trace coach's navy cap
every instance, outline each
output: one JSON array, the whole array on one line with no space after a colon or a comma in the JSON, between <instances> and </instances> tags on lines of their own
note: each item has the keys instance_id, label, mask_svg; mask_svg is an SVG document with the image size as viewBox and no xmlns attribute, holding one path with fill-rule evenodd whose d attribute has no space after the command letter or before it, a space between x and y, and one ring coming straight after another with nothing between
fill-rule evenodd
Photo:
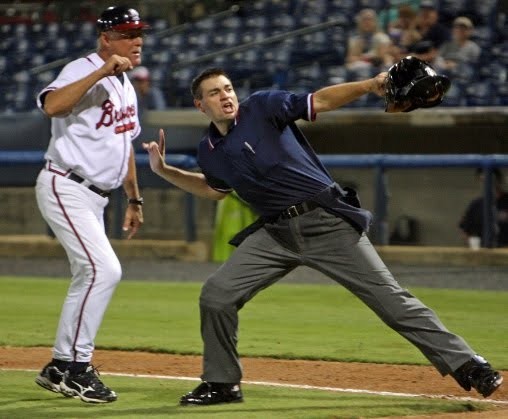
<instances>
[{"instance_id":1,"label":"coach's navy cap","mask_svg":"<svg viewBox=\"0 0 508 419\"><path fill-rule=\"evenodd\" d=\"M123 6L113 6L106 9L100 16L97 21L97 28L99 32L110 31L123 31L135 29L148 29L149 25L142 21L137 10Z\"/></svg>"}]
</instances>

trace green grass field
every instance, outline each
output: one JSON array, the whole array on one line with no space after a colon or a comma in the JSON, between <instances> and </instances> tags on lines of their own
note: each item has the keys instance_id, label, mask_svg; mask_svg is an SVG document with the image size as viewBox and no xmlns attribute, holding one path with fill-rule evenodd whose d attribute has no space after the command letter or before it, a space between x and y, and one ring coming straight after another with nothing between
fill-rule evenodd
<instances>
[{"instance_id":1,"label":"green grass field","mask_svg":"<svg viewBox=\"0 0 508 419\"><path fill-rule=\"evenodd\" d=\"M33 373L0 371L0 418L29 417L163 417L278 418L345 418L427 414L448 411L467 411L473 409L486 409L490 405L425 399L405 399L315 391L248 386L248 400L241 405L192 409L177 407L175 403L182 391L182 383L166 380L119 377L108 377L108 382L120 395L118 402L105 406L93 406L39 390L33 383ZM282 358L316 359L429 365L415 348L386 326L350 293L336 285L308 285L276 284L260 294L240 312L240 353L244 356L268 356ZM170 353L201 354L198 300L200 283L124 281L119 286L108 310L96 341L97 347L104 349L141 350ZM480 353L484 355L499 369L508 369L507 339L501 338L508 335L508 292L500 292L430 289L411 289L413 293L437 312L449 329L461 335ZM61 305L69 282L63 279L0 277L0 346L52 346Z\"/></svg>"},{"instance_id":2,"label":"green grass field","mask_svg":"<svg viewBox=\"0 0 508 419\"><path fill-rule=\"evenodd\" d=\"M39 389L33 382L34 373L24 372L0 372L0 417L8 419L49 418L157 418L180 417L187 419L201 418L228 419L248 418L265 419L270 418L287 419L338 418L372 418L393 415L411 415L447 412L463 412L485 409L489 407L466 402L374 396L327 392L326 391L274 388L252 385L244 385L243 390L249 394L244 403L206 407L179 407L176 402L182 394L182 387L191 387L195 384L183 383L177 381L145 378L107 377L107 383L118 392L120 398L115 403L103 405L91 405Z\"/></svg>"}]
</instances>

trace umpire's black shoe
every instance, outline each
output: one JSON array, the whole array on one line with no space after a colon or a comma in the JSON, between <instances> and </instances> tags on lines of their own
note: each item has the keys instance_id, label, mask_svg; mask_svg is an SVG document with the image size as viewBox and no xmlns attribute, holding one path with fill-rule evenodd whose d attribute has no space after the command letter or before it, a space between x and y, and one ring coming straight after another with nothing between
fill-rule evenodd
<instances>
[{"instance_id":1,"label":"umpire's black shoe","mask_svg":"<svg viewBox=\"0 0 508 419\"><path fill-rule=\"evenodd\" d=\"M476 389L481 394L485 397L487 397L497 390L503 381L503 378L500 373L492 369L489 363L480 356L477 355L456 370L452 375L463 388L468 391L472 388Z\"/></svg>"},{"instance_id":2,"label":"umpire's black shoe","mask_svg":"<svg viewBox=\"0 0 508 419\"><path fill-rule=\"evenodd\" d=\"M180 405L198 405L202 406L226 403L234 403L243 401L243 396L241 391L240 384L234 383L215 383L203 382L191 392L181 397L180 401Z\"/></svg>"}]
</instances>

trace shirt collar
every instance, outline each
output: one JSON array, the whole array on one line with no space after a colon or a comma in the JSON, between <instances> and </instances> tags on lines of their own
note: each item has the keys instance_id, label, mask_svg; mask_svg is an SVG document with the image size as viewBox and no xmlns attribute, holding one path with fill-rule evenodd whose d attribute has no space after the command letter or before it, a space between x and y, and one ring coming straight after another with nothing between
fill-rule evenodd
<instances>
[{"instance_id":1,"label":"shirt collar","mask_svg":"<svg viewBox=\"0 0 508 419\"><path fill-rule=\"evenodd\" d=\"M212 121L209 126L208 135L208 145L210 150L213 150L218 143L224 139L224 137L218 130L216 126ZM237 113L237 115L228 130L228 135L232 130L238 123L239 119L239 115Z\"/></svg>"}]
</instances>

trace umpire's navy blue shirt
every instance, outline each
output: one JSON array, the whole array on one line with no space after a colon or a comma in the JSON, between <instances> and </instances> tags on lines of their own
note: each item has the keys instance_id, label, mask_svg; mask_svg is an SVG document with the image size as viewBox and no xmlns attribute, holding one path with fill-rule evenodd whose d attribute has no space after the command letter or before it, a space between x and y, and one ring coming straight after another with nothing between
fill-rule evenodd
<instances>
[{"instance_id":1,"label":"umpire's navy blue shirt","mask_svg":"<svg viewBox=\"0 0 508 419\"><path fill-rule=\"evenodd\" d=\"M227 192L233 190L259 214L268 218L276 216L285 209L293 205L310 200L316 201L325 208L354 222L364 230L368 230L372 215L366 210L349 205L340 199L347 194L333 180L316 155L294 122L299 119L311 121L315 119L311 94L294 94L289 92L276 90L256 92L240 104L237 117L226 135L222 136L212 122L206 135L199 144L198 155L198 163L209 185L216 190Z\"/></svg>"}]
</instances>

